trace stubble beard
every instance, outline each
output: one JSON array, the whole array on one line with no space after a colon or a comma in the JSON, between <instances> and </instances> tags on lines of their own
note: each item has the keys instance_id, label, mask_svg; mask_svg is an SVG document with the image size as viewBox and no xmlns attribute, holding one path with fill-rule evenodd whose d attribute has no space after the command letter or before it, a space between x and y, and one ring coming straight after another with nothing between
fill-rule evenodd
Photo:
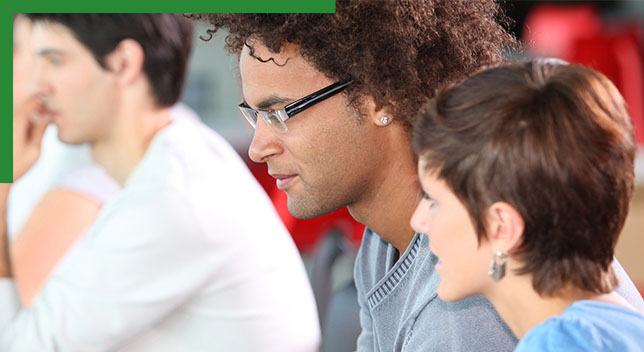
<instances>
[{"instance_id":1,"label":"stubble beard","mask_svg":"<svg viewBox=\"0 0 644 352\"><path fill-rule=\"evenodd\" d=\"M323 193L319 191L315 192L307 188L307 193L298 197L287 193L288 198L287 205L288 209L292 216L299 219L311 219L325 215L340 209L349 204L347 200L342 198L336 194L332 194L330 189Z\"/></svg>"}]
</instances>

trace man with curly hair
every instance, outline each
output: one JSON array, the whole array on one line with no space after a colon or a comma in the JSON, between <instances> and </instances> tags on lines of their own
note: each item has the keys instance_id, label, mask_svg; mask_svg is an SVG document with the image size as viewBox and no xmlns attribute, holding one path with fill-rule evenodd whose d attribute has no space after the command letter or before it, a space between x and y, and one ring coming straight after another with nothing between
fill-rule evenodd
<instances>
[{"instance_id":1,"label":"man with curly hair","mask_svg":"<svg viewBox=\"0 0 644 352\"><path fill-rule=\"evenodd\" d=\"M427 236L415 233L408 224L420 197L416 163L410 141L410 127L421 106L443 85L463 78L482 68L502 61L504 48L516 46L514 38L504 30L499 7L493 0L472 2L467 0L433 1L404 0L396 1L350 1L338 0L335 14L213 14L192 16L207 21L213 26L207 32L212 35L222 28L228 29L227 49L238 55L244 101L239 107L256 131L248 152L252 161L266 163L279 188L288 194L288 209L297 218L314 218L347 206L353 217L367 226L355 266L355 276L362 331L357 342L357 351L510 351L518 342L487 301L478 296L452 305L437 298L436 290L439 279L434 270L437 260L431 252Z\"/></svg>"}]
</instances>

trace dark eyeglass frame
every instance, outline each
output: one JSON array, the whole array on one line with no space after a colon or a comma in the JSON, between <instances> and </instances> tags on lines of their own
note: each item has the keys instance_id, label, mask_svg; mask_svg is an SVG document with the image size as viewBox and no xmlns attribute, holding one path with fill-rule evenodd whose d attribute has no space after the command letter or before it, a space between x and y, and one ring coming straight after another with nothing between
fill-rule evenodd
<instances>
[{"instance_id":1,"label":"dark eyeglass frame","mask_svg":"<svg viewBox=\"0 0 644 352\"><path fill-rule=\"evenodd\" d=\"M265 123L273 128L276 132L285 133L288 129L285 122L290 118L310 107L341 92L354 81L351 80L334 83L293 102L278 110L258 110L250 108L245 102L240 103L238 106L244 116L254 129L256 128L258 115L263 119Z\"/></svg>"}]
</instances>

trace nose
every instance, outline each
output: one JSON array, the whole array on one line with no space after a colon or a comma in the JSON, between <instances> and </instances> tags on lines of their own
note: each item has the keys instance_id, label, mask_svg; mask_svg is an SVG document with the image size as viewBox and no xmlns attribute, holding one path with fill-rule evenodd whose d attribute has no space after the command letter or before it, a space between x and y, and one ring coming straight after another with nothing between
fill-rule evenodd
<instances>
[{"instance_id":1,"label":"nose","mask_svg":"<svg viewBox=\"0 0 644 352\"><path fill-rule=\"evenodd\" d=\"M415 232L419 233L428 234L429 232L429 226L428 218L429 220L429 215L427 211L428 207L425 203L426 201L425 199L421 199L416 208L410 220L410 225Z\"/></svg>"},{"instance_id":2,"label":"nose","mask_svg":"<svg viewBox=\"0 0 644 352\"><path fill-rule=\"evenodd\" d=\"M258 163L267 162L269 158L280 153L282 150L279 139L279 136L274 132L271 129L260 117L257 122L253 138L248 150L248 154L251 160Z\"/></svg>"},{"instance_id":3,"label":"nose","mask_svg":"<svg viewBox=\"0 0 644 352\"><path fill-rule=\"evenodd\" d=\"M40 63L36 63L33 67L33 71L29 80L30 85L29 89L31 93L41 96L51 96L54 90L50 80L48 74L46 67Z\"/></svg>"}]
</instances>

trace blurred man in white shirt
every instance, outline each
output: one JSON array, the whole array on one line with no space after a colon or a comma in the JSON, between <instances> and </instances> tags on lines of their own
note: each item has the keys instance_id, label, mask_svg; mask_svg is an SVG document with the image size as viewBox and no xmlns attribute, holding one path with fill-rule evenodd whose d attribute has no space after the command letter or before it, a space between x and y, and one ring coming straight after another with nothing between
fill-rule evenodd
<instances>
[{"instance_id":1,"label":"blurred man in white shirt","mask_svg":"<svg viewBox=\"0 0 644 352\"><path fill-rule=\"evenodd\" d=\"M84 237L56 270L30 309L20 308L15 294L6 246L0 250L0 304L16 309L3 309L0 318L0 350L5 351L97 351L108 350L135 351L315 351L320 340L314 301L298 252L268 199L236 153L225 141L194 118L173 119L168 108L178 100L183 83L192 35L190 22L177 14L28 14L33 26L31 49L35 57L36 92L40 100L14 110L14 180L22 176L38 156L39 132L45 122L29 122L30 108L57 125L59 139L70 144L90 143L92 157L124 188L104 206ZM0 204L4 209L8 185L2 185ZM0 243L7 243L4 230Z\"/></svg>"}]
</instances>

